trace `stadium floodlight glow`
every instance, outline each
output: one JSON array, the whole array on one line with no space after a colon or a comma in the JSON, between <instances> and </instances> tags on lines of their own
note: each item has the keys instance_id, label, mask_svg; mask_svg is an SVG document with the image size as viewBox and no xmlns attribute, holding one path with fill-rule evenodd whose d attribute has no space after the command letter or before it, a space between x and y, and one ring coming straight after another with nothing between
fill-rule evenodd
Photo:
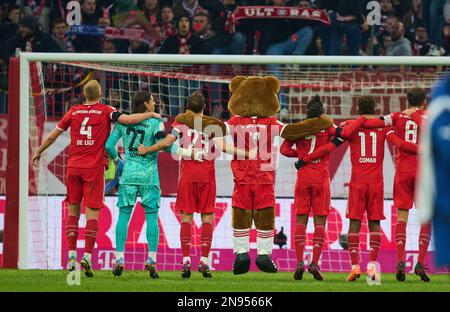
<instances>
[{"instance_id":1,"label":"stadium floodlight glow","mask_svg":"<svg viewBox=\"0 0 450 312\"><path fill-rule=\"evenodd\" d=\"M323 67L325 72L330 68L330 73L339 69L332 69L337 66L426 66L450 66L450 57L389 57L367 56L270 56L230 55L175 55L153 54L115 54L49 53L20 53L20 119L19 162L20 166L19 173L19 188L18 192L19 200L19 252L18 261L20 270L35 267L29 263L30 242L28 237L29 227L29 164L31 158L29 154L30 100L32 96L31 86L30 63L39 62L66 64L79 68L83 67L101 71L132 71L139 75L152 76L151 64L162 64L156 75L160 75L164 70L165 66L201 64L238 64L251 66L255 65L278 64ZM297 81L298 84L302 83L300 74L294 67L286 85L290 85L292 81ZM426 81L427 89L439 74L433 73L433 77ZM253 74L270 74L270 72L259 71ZM308 73L313 75L315 69L311 69ZM208 77L201 78L203 82L208 81ZM351 113L341 114L347 117ZM221 82L228 81L226 77ZM297 115L302 116L301 110ZM169 76L169 80L175 76ZM317 91L311 90L311 94ZM247 71L241 74L246 75Z\"/></svg>"}]
</instances>

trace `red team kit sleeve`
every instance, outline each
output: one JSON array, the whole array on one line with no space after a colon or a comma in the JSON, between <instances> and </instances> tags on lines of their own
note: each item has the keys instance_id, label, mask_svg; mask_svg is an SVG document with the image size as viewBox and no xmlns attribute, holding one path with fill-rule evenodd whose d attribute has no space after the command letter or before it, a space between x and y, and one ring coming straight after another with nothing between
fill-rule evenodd
<instances>
[{"instance_id":1,"label":"red team kit sleeve","mask_svg":"<svg viewBox=\"0 0 450 312\"><path fill-rule=\"evenodd\" d=\"M401 138L397 136L393 130L392 130L387 133L386 137L387 141L391 143L400 149L406 152L414 154L418 154L419 149L418 145L401 139Z\"/></svg>"},{"instance_id":2,"label":"red team kit sleeve","mask_svg":"<svg viewBox=\"0 0 450 312\"><path fill-rule=\"evenodd\" d=\"M291 158L297 158L298 156L296 149L293 148L293 147L296 143L291 141L285 140L284 141L281 146L280 153L285 156Z\"/></svg>"},{"instance_id":3,"label":"red team kit sleeve","mask_svg":"<svg viewBox=\"0 0 450 312\"><path fill-rule=\"evenodd\" d=\"M424 120L424 115L422 110L418 110L411 114L411 119L417 124L418 128L421 128L422 126L423 118Z\"/></svg>"},{"instance_id":4,"label":"red team kit sleeve","mask_svg":"<svg viewBox=\"0 0 450 312\"><path fill-rule=\"evenodd\" d=\"M63 117L59 122L56 127L57 128L60 130L65 131L70 127L70 123L73 109L69 109Z\"/></svg>"},{"instance_id":5,"label":"red team kit sleeve","mask_svg":"<svg viewBox=\"0 0 450 312\"><path fill-rule=\"evenodd\" d=\"M356 131L358 131L361 127L367 120L365 116L361 116L353 121L346 122L344 127L330 127L329 130L330 135L334 135L335 137L334 139L325 145L317 149L317 150L303 158L304 163L309 163L317 159L322 158L328 155L338 146L343 143L343 139L348 139L352 137Z\"/></svg>"}]
</instances>

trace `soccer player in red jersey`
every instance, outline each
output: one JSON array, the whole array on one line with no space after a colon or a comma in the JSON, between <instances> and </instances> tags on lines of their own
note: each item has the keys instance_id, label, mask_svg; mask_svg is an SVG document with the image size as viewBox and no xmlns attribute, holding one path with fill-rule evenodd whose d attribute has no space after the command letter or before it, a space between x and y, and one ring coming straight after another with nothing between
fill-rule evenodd
<instances>
[{"instance_id":1,"label":"soccer player in red jersey","mask_svg":"<svg viewBox=\"0 0 450 312\"><path fill-rule=\"evenodd\" d=\"M84 255L79 264L85 269L85 274L89 277L93 276L91 261L91 254L94 247L97 234L99 210L103 207L104 191L104 172L107 161L105 150L105 144L111 131L111 121L127 124L135 124L152 117L160 118L160 114L152 113L146 113L130 115L126 115L119 112L113 107L99 103L102 93L100 84L95 80L90 80L84 87L84 94L87 101L83 104L72 106L55 128L42 143L33 156L33 164L37 166L43 152L56 141L58 137L70 127L70 144L68 166L66 178L67 192L67 199L69 206L69 214L66 225L66 234L69 250L69 258L68 269L72 272L76 267L76 245L78 233L78 225L81 209L81 204L83 200L86 208L85 246Z\"/></svg>"},{"instance_id":2,"label":"soccer player in red jersey","mask_svg":"<svg viewBox=\"0 0 450 312\"><path fill-rule=\"evenodd\" d=\"M311 210L314 216L313 258L309 266L308 271L313 275L316 280L324 280L317 262L320 258L325 237L325 228L327 217L330 211L330 201L331 199L329 165L330 157L329 155L310 163L306 164L298 171L295 189L295 199L294 204L297 216L295 232L295 247L298 264L293 278L300 281L303 277L304 269L304 250L306 243L306 228ZM363 115L343 129L333 125L329 128L307 137L296 142L285 140L281 147L281 154L290 157L302 159L307 155L312 153L317 149L327 144L332 137L336 137L337 145L343 142L342 138L349 138L359 129L366 119ZM321 116L324 111L322 103L319 96L314 96L307 104L307 119ZM297 146L294 150L293 145Z\"/></svg>"},{"instance_id":3,"label":"soccer player in red jersey","mask_svg":"<svg viewBox=\"0 0 450 312\"><path fill-rule=\"evenodd\" d=\"M162 140L150 147L139 146L138 150L141 155L166 148L171 145L179 138L179 146L193 152L188 158L183 157L181 161L180 176L177 193L176 208L181 214L180 238L183 257L183 261L182 278L189 278L191 275L191 261L190 257L191 241L191 231L194 213L200 213L202 222L201 235L201 256L198 269L206 279L212 277L208 262L209 254L212 244L214 217L216 193L215 164L214 159L216 155L215 144L225 152L233 153L233 148L228 145L222 145L222 139L214 139L206 134L195 129L191 129L185 124L175 121L172 126L171 132ZM187 109L202 117L205 104L205 100L203 94L198 91L194 91L187 99ZM197 161L200 156L196 154L198 151L207 152L203 161ZM241 156L246 157L244 152Z\"/></svg>"},{"instance_id":4,"label":"soccer player in red jersey","mask_svg":"<svg viewBox=\"0 0 450 312\"><path fill-rule=\"evenodd\" d=\"M348 238L352 269L347 279L349 281L354 281L361 276L361 270L359 264L359 240L362 216L366 213L369 222L370 238L370 261L376 261L381 241L380 224L380 220L385 219L383 210L384 204L383 166L385 139L402 149L417 152L417 145L402 140L389 128L382 127L373 129L362 128L356 132L349 138L352 168L346 217L350 219ZM371 119L367 120L364 124L369 123L374 116L375 102L373 98L368 96L364 96L358 99L359 113ZM333 142L323 146L311 154L302 159L302 163L308 163L327 154L331 150L337 145ZM347 122L346 127L350 122Z\"/></svg>"},{"instance_id":5,"label":"soccer player in red jersey","mask_svg":"<svg viewBox=\"0 0 450 312\"><path fill-rule=\"evenodd\" d=\"M408 220L409 211L413 206L419 159L417 153L411 153L400 149L396 158L396 168L394 180L393 198L397 213L397 220L395 234L397 249L397 257L398 263L396 269L396 277L398 281L405 281L405 256L406 228ZM378 119L374 119L365 123L364 127L378 127L391 126L398 136L408 142L418 144L420 132L420 128L424 114L424 110L426 103L426 93L424 89L420 88L413 88L408 91L407 96L409 107L405 112L396 112ZM431 236L431 229L429 224L421 226L419 237L419 254L418 261L415 266L414 272L421 277L422 281L428 282L431 281L425 271L424 264Z\"/></svg>"}]
</instances>

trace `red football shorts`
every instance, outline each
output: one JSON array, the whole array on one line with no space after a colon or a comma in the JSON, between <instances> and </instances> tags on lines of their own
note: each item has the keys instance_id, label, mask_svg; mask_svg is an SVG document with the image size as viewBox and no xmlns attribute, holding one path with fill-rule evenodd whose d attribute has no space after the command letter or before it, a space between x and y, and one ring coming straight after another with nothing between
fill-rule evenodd
<instances>
[{"instance_id":1,"label":"red football shorts","mask_svg":"<svg viewBox=\"0 0 450 312\"><path fill-rule=\"evenodd\" d=\"M312 184L297 182L295 189L295 197L294 204L296 211L296 215L308 215L312 211L314 216L327 216L330 211L330 203L331 199L330 186L329 180L324 180L323 184Z\"/></svg>"},{"instance_id":2,"label":"red football shorts","mask_svg":"<svg viewBox=\"0 0 450 312\"><path fill-rule=\"evenodd\" d=\"M80 204L84 200L86 207L97 209L102 208L103 206L105 184L104 177L104 167L102 166L96 168L75 168L69 167L66 175L67 195L67 200L69 204Z\"/></svg>"},{"instance_id":3,"label":"red football shorts","mask_svg":"<svg viewBox=\"0 0 450 312\"><path fill-rule=\"evenodd\" d=\"M216 182L184 182L180 180L178 184L178 188L176 202L176 207L177 211L182 211L187 214L200 213L214 213L215 209L216 191Z\"/></svg>"},{"instance_id":4,"label":"red football shorts","mask_svg":"<svg viewBox=\"0 0 450 312\"><path fill-rule=\"evenodd\" d=\"M257 209L255 210L271 207L275 207L275 203L274 184L245 184L235 183L234 190L232 197L232 206L238 208L250 210Z\"/></svg>"},{"instance_id":5,"label":"red football shorts","mask_svg":"<svg viewBox=\"0 0 450 312\"><path fill-rule=\"evenodd\" d=\"M365 212L367 213L367 220L385 220L384 211L384 182L376 183L356 183L350 182L346 217L351 219L362 220Z\"/></svg>"},{"instance_id":6,"label":"red football shorts","mask_svg":"<svg viewBox=\"0 0 450 312\"><path fill-rule=\"evenodd\" d=\"M394 207L404 209L411 209L413 206L415 190L416 176L416 172L395 172L394 183L393 195L394 203Z\"/></svg>"}]
</instances>

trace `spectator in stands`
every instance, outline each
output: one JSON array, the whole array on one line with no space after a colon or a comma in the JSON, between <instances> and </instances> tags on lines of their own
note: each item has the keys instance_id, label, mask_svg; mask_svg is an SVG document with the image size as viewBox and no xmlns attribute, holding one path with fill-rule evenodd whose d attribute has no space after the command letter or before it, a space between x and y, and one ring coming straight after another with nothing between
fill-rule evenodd
<instances>
[{"instance_id":1,"label":"spectator in stands","mask_svg":"<svg viewBox=\"0 0 450 312\"><path fill-rule=\"evenodd\" d=\"M428 34L424 24L416 26L415 37L414 42L412 47L414 56L440 56L446 53L443 48L439 48L435 45L430 42Z\"/></svg>"},{"instance_id":2,"label":"spectator in stands","mask_svg":"<svg viewBox=\"0 0 450 312\"><path fill-rule=\"evenodd\" d=\"M387 29L387 25L389 17L394 16L395 16L395 11L392 4L392 0L380 0L381 18L381 25L377 26L376 24L376 33L380 38L384 35L388 34L389 30Z\"/></svg>"},{"instance_id":3,"label":"spectator in stands","mask_svg":"<svg viewBox=\"0 0 450 312\"><path fill-rule=\"evenodd\" d=\"M14 5L9 8L6 19L3 20L0 24L0 47L5 43L7 39L18 32L19 28L20 14L20 6L16 5Z\"/></svg>"},{"instance_id":4,"label":"spectator in stands","mask_svg":"<svg viewBox=\"0 0 450 312\"><path fill-rule=\"evenodd\" d=\"M25 16L32 15L39 19L38 20L43 32L50 33L50 1L46 0L34 0L30 1L24 1L23 14Z\"/></svg>"},{"instance_id":5,"label":"spectator in stands","mask_svg":"<svg viewBox=\"0 0 450 312\"><path fill-rule=\"evenodd\" d=\"M185 15L180 17L178 21L177 26L178 34L173 35L167 38L164 42L159 52L159 53L164 54L206 54L206 48L204 43L202 39L196 35L192 33L191 28L191 23L189 17Z\"/></svg>"},{"instance_id":6,"label":"spectator in stands","mask_svg":"<svg viewBox=\"0 0 450 312\"><path fill-rule=\"evenodd\" d=\"M121 28L131 28L137 25L146 31L148 37L149 43L149 47L151 52L156 52L160 46L162 41L161 34L161 29L158 22L159 2L158 0L146 0L140 2L141 11L130 11L126 17L122 21L120 25Z\"/></svg>"},{"instance_id":7,"label":"spectator in stands","mask_svg":"<svg viewBox=\"0 0 450 312\"><path fill-rule=\"evenodd\" d=\"M273 21L271 27L264 27L261 31L260 52L269 55L304 55L313 40L313 29L301 20L284 19ZM280 93L281 117L287 116L289 109L284 89ZM279 65L269 64L268 68L271 74L281 79L281 66ZM285 0L272 0L272 6L287 6L287 1Z\"/></svg>"},{"instance_id":8,"label":"spectator in stands","mask_svg":"<svg viewBox=\"0 0 450 312\"><path fill-rule=\"evenodd\" d=\"M396 17L393 21L391 28L390 36L392 40L392 44L388 47L386 52L386 56L411 56L412 54L411 42L408 39L404 38L404 27L402 23Z\"/></svg>"},{"instance_id":9,"label":"spectator in stands","mask_svg":"<svg viewBox=\"0 0 450 312\"><path fill-rule=\"evenodd\" d=\"M18 48L25 52L61 52L61 50L56 42L52 39L50 35L43 32L36 18L32 15L21 18L19 29L19 33L12 36L5 44L0 53L2 59L6 60L15 53L16 48Z\"/></svg>"},{"instance_id":10,"label":"spectator in stands","mask_svg":"<svg viewBox=\"0 0 450 312\"><path fill-rule=\"evenodd\" d=\"M304 55L312 40L313 36L313 29L308 25L306 25L301 21L287 19L285 20L281 20L273 21L272 27L267 27L261 31L261 51L265 51L265 54L270 55ZM286 0L272 0L272 6L286 6Z\"/></svg>"},{"instance_id":11,"label":"spectator in stands","mask_svg":"<svg viewBox=\"0 0 450 312\"><path fill-rule=\"evenodd\" d=\"M172 7L168 6L164 6L160 12L158 20L161 28L162 36L164 40L168 37L176 33L175 19L174 21L175 16Z\"/></svg>"},{"instance_id":12,"label":"spectator in stands","mask_svg":"<svg viewBox=\"0 0 450 312\"><path fill-rule=\"evenodd\" d=\"M102 53L102 48L101 39L97 36L91 35L75 35L72 41L76 52L97 53ZM81 14L82 18L81 21L83 25L98 25L99 15L96 10L96 0L81 0Z\"/></svg>"},{"instance_id":13,"label":"spectator in stands","mask_svg":"<svg viewBox=\"0 0 450 312\"><path fill-rule=\"evenodd\" d=\"M74 52L74 48L72 43L71 41L65 34L68 28L68 25L65 19L61 18L56 18L52 23L51 30L52 28L52 38L58 45L63 52Z\"/></svg>"},{"instance_id":14,"label":"spectator in stands","mask_svg":"<svg viewBox=\"0 0 450 312\"><path fill-rule=\"evenodd\" d=\"M8 22L18 25L20 20L20 6L18 5L14 5L10 7L9 6L7 17L7 19L2 22Z\"/></svg>"},{"instance_id":15,"label":"spectator in stands","mask_svg":"<svg viewBox=\"0 0 450 312\"><path fill-rule=\"evenodd\" d=\"M418 24L423 24L423 21L421 13L421 0L412 0L411 5L408 11L404 16L403 18L403 22L405 27L405 37L411 41L413 41L415 37L415 30Z\"/></svg>"},{"instance_id":16,"label":"spectator in stands","mask_svg":"<svg viewBox=\"0 0 450 312\"><path fill-rule=\"evenodd\" d=\"M430 35L430 42L440 48L442 45L442 30L444 25L443 14L444 7L447 1L448 0L422 0L421 2L422 16L429 35Z\"/></svg>"},{"instance_id":17,"label":"spectator in stands","mask_svg":"<svg viewBox=\"0 0 450 312\"><path fill-rule=\"evenodd\" d=\"M348 55L359 55L361 39L361 29L366 32L368 29L368 25L361 11L360 0L317 0L319 8L327 10L330 16L331 22L331 26L321 26L321 37L324 44L325 52L328 55L341 55L341 45L343 41L343 36L346 36Z\"/></svg>"},{"instance_id":18,"label":"spectator in stands","mask_svg":"<svg viewBox=\"0 0 450 312\"><path fill-rule=\"evenodd\" d=\"M175 13L175 17L178 18L181 16L189 16L187 17L192 18L198 13L204 10L203 6L203 2L208 2L207 0L201 1L203 0L175 0L173 4L174 12Z\"/></svg>"},{"instance_id":19,"label":"spectator in stands","mask_svg":"<svg viewBox=\"0 0 450 312\"><path fill-rule=\"evenodd\" d=\"M213 24L216 34L212 41L212 54L230 54L239 55L244 54L246 41L246 37L240 26L234 23L231 17L238 4L236 0L224 0L214 3L210 3L207 7L211 14L213 20Z\"/></svg>"},{"instance_id":20,"label":"spectator in stands","mask_svg":"<svg viewBox=\"0 0 450 312\"><path fill-rule=\"evenodd\" d=\"M102 46L102 53L117 53L117 48L113 40L104 40Z\"/></svg>"},{"instance_id":21,"label":"spectator in stands","mask_svg":"<svg viewBox=\"0 0 450 312\"><path fill-rule=\"evenodd\" d=\"M159 4L158 0L144 0L141 6L145 17L149 23L153 26L155 26L158 24L157 19L157 15L159 11Z\"/></svg>"},{"instance_id":22,"label":"spectator in stands","mask_svg":"<svg viewBox=\"0 0 450 312\"><path fill-rule=\"evenodd\" d=\"M212 41L215 35L215 31L212 28L211 22L209 16L206 12L197 13L193 18L192 25L193 33L198 36L202 39L205 45L206 50L205 50L207 54L210 54L212 50Z\"/></svg>"},{"instance_id":23,"label":"spectator in stands","mask_svg":"<svg viewBox=\"0 0 450 312\"><path fill-rule=\"evenodd\" d=\"M98 26L108 27L112 25L112 20L111 18L112 14L112 10L114 7L114 5L112 4L108 6L101 6L101 15L98 21Z\"/></svg>"},{"instance_id":24,"label":"spectator in stands","mask_svg":"<svg viewBox=\"0 0 450 312\"><path fill-rule=\"evenodd\" d=\"M142 41L136 40L131 40L130 39L128 52L130 53L137 54L148 54L150 51L150 49L148 44Z\"/></svg>"},{"instance_id":25,"label":"spectator in stands","mask_svg":"<svg viewBox=\"0 0 450 312\"><path fill-rule=\"evenodd\" d=\"M159 37L155 51L158 52L163 42L169 37L175 34L176 34L177 31L174 20L174 15L173 10L171 6L164 6L161 10L158 15L158 19L159 27L160 32Z\"/></svg>"},{"instance_id":26,"label":"spectator in stands","mask_svg":"<svg viewBox=\"0 0 450 312\"><path fill-rule=\"evenodd\" d=\"M184 15L179 18L177 25L178 34L172 35L166 39L158 53L165 54L206 54L206 48L202 39L198 36L192 33L190 20L188 16ZM183 111L184 99L187 95L196 90L200 89L199 81L175 79L170 78L167 82L162 83L164 90L159 93L168 95L168 99L166 98L163 99L166 103L169 102L169 111L167 113L174 116Z\"/></svg>"},{"instance_id":27,"label":"spectator in stands","mask_svg":"<svg viewBox=\"0 0 450 312\"><path fill-rule=\"evenodd\" d=\"M100 15L97 13L96 8L96 0L82 0L81 2L82 24L87 25L97 25Z\"/></svg>"}]
</instances>

